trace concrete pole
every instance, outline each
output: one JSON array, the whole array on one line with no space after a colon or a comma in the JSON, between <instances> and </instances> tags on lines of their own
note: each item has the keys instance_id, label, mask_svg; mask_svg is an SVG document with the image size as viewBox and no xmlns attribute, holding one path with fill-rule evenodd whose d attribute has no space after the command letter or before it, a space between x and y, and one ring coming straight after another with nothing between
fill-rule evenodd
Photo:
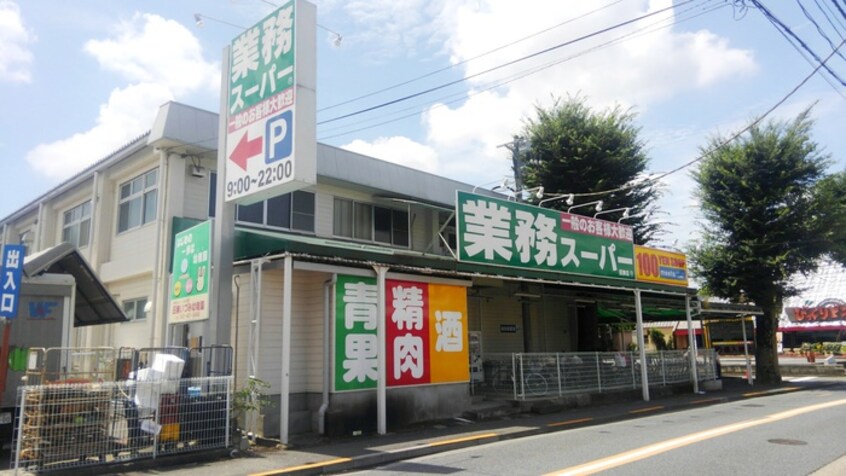
<instances>
[{"instance_id":1,"label":"concrete pole","mask_svg":"<svg viewBox=\"0 0 846 476\"><path fill-rule=\"evenodd\" d=\"M746 329L745 327L746 317L742 317L741 320L742 334L744 345L744 351L746 366L747 378L749 385L753 385L753 379L752 375L751 362L749 354L748 346Z\"/></svg>"},{"instance_id":2,"label":"concrete pole","mask_svg":"<svg viewBox=\"0 0 846 476\"><path fill-rule=\"evenodd\" d=\"M636 313L636 328L641 367L641 373L642 393L644 401L650 401L648 375L644 334L641 297L641 290L634 290Z\"/></svg>"},{"instance_id":3,"label":"concrete pole","mask_svg":"<svg viewBox=\"0 0 846 476\"><path fill-rule=\"evenodd\" d=\"M215 344L225 345L230 344L232 301L232 288L234 241L235 203L225 201L226 173L227 152L226 141L228 113L230 47L223 48L222 63L220 114L218 132L217 171L215 214L211 247L212 261L212 274L210 280L210 319L196 323L191 323L189 332L193 336L203 336L203 346Z\"/></svg>"}]
</instances>

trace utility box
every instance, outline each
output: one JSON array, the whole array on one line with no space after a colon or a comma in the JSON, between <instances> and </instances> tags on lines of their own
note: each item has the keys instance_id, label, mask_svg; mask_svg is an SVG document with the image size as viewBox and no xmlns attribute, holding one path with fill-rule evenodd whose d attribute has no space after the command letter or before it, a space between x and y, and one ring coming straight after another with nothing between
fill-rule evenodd
<instances>
[{"instance_id":1,"label":"utility box","mask_svg":"<svg viewBox=\"0 0 846 476\"><path fill-rule=\"evenodd\" d=\"M2 339L0 347L0 439L3 445L9 444L11 440L18 387L23 383L21 378L40 367L61 369L67 366L66 353L46 354L56 362L40 362L30 350L34 348L68 348L73 346L72 337L73 328L82 326L106 324L127 321L126 316L89 265L73 245L64 243L25 257L16 317L0 321Z\"/></svg>"}]
</instances>

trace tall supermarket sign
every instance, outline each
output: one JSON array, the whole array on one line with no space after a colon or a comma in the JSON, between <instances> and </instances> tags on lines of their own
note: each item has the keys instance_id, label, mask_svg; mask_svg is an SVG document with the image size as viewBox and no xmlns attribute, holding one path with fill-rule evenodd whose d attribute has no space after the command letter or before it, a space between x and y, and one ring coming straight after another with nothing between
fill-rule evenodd
<instances>
[{"instance_id":1,"label":"tall supermarket sign","mask_svg":"<svg viewBox=\"0 0 846 476\"><path fill-rule=\"evenodd\" d=\"M633 245L633 228L623 224L531 205L459 191L457 195L458 257L460 261L538 270L599 276L681 286L687 286L686 257L682 254Z\"/></svg>"},{"instance_id":2,"label":"tall supermarket sign","mask_svg":"<svg viewBox=\"0 0 846 476\"><path fill-rule=\"evenodd\" d=\"M300 0L290 0L234 39L229 48L229 71L224 73L228 86L226 113L220 116L226 123L225 200L248 204L316 183L315 94L315 49L316 11L314 5Z\"/></svg>"},{"instance_id":3,"label":"tall supermarket sign","mask_svg":"<svg viewBox=\"0 0 846 476\"><path fill-rule=\"evenodd\" d=\"M386 283L385 307L386 311L386 382L388 387L459 382L469 381L469 363L466 288L461 286L388 279ZM378 290L375 278L339 275L336 282L335 295L335 331L334 386L336 391L371 389L376 388L378 375L378 353L377 326Z\"/></svg>"}]
</instances>

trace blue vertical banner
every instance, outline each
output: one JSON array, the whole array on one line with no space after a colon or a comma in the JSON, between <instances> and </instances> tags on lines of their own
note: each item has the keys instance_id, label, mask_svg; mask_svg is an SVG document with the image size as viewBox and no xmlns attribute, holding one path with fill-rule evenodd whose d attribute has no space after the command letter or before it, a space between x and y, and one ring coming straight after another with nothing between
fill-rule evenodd
<instances>
[{"instance_id":1,"label":"blue vertical banner","mask_svg":"<svg viewBox=\"0 0 846 476\"><path fill-rule=\"evenodd\" d=\"M24 245L18 245L6 244L3 249L0 277L3 280L0 283L0 317L8 319L13 319L17 317L20 294L20 290L22 275L23 262L25 254L25 249Z\"/></svg>"}]
</instances>

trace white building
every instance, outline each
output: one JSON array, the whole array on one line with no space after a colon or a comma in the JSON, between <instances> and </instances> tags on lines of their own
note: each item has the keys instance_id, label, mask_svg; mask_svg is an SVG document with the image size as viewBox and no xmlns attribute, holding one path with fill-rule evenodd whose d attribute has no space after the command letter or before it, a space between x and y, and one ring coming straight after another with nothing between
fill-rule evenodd
<instances>
[{"instance_id":1,"label":"white building","mask_svg":"<svg viewBox=\"0 0 846 476\"><path fill-rule=\"evenodd\" d=\"M686 309L683 302L695 292L684 287L635 280L633 268L629 279L457 261L454 217L457 191L476 192L473 186L318 143L317 185L238 209L234 251L234 277L231 289L233 310L219 322L230 322L231 342L201 342L234 345L236 382L243 382L250 374L267 381L280 406L265 415L264 430L269 434L312 431L341 432L370 429L385 417L394 428L416 421L461 414L470 402L469 340L480 342L484 353L598 350L602 310L631 316L642 292L643 307ZM201 336L195 327L167 324L173 234L215 216L218 115L174 102L163 105L150 131L0 221L1 243L25 243L30 254L65 241L75 244L130 318L129 322L74 330L73 346L153 347L197 345ZM342 303L370 304L380 276L393 284L388 338L396 345L408 337L423 343L424 349L411 345L402 356L394 352L399 346L377 352L389 363L387 404L379 403L374 376L356 366L355 359L374 355L375 335L361 307L345 311ZM480 189L478 197L507 197ZM426 359L413 360L415 349ZM375 414L387 408L387 417Z\"/></svg>"}]
</instances>

